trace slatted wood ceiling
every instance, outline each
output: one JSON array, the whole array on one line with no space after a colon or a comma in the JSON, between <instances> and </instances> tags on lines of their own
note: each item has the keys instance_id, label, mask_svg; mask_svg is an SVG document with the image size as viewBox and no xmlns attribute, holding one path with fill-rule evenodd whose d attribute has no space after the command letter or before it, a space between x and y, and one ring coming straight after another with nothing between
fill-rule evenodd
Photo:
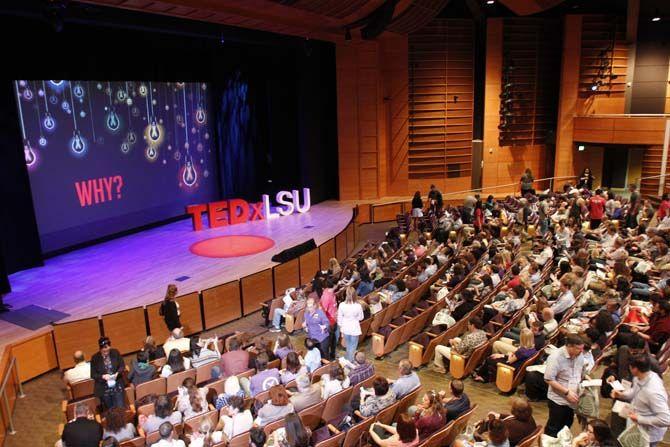
<instances>
[{"instance_id":1,"label":"slatted wood ceiling","mask_svg":"<svg viewBox=\"0 0 670 447\"><path fill-rule=\"evenodd\" d=\"M509 72L511 85L508 89L511 93L512 102L510 107L513 115L506 128L500 129L499 142L501 146L521 146L545 143L552 138L557 122L557 102L558 98L561 54L561 27L559 21L552 19L524 18L504 19L503 34L503 69L511 65L515 68ZM504 79L501 79L504 92Z\"/></svg>"},{"instance_id":2,"label":"slatted wood ceiling","mask_svg":"<svg viewBox=\"0 0 670 447\"><path fill-rule=\"evenodd\" d=\"M436 19L409 36L409 179L420 179L466 177L471 175L473 111L474 45L473 24L470 20L450 19Z\"/></svg>"},{"instance_id":3,"label":"slatted wood ceiling","mask_svg":"<svg viewBox=\"0 0 670 447\"><path fill-rule=\"evenodd\" d=\"M628 52L626 41L625 17L600 15L584 15L582 23L582 31L579 96L585 98L594 95L606 95L610 97L624 97L626 86L627 56ZM598 72L598 68L603 55L608 64L608 73L611 66L611 72L618 77L612 80L608 78L603 80L604 84L596 92L592 91L591 87Z\"/></svg>"}]
</instances>

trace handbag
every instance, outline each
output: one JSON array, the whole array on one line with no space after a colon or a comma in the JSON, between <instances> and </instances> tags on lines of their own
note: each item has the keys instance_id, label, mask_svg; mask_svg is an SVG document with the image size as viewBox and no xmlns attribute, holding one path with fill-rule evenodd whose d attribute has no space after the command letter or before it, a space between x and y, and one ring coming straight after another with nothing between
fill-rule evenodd
<instances>
[{"instance_id":1,"label":"handbag","mask_svg":"<svg viewBox=\"0 0 670 447\"><path fill-rule=\"evenodd\" d=\"M619 437L617 438L622 447L648 447L650 442L648 433L642 427L635 423L633 423L623 431Z\"/></svg>"},{"instance_id":2,"label":"handbag","mask_svg":"<svg viewBox=\"0 0 670 447\"><path fill-rule=\"evenodd\" d=\"M598 387L587 387L583 389L583 390L579 398L577 409L577 413L580 415L591 418L599 418L599 396L597 391Z\"/></svg>"}]
</instances>

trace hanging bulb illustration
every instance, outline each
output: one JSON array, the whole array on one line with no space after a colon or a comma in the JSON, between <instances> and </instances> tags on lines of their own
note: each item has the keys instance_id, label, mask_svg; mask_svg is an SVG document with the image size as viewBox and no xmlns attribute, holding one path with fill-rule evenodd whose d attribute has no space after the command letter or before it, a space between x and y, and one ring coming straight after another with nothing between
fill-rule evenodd
<instances>
[{"instance_id":1,"label":"hanging bulb illustration","mask_svg":"<svg viewBox=\"0 0 670 447\"><path fill-rule=\"evenodd\" d=\"M84 90L82 86L78 83L74 86L73 90L74 96L80 99L84 96Z\"/></svg>"},{"instance_id":2,"label":"hanging bulb illustration","mask_svg":"<svg viewBox=\"0 0 670 447\"><path fill-rule=\"evenodd\" d=\"M118 116L115 110L111 109L110 113L107 116L106 123L109 130L114 131L118 130L120 125L120 121Z\"/></svg>"},{"instance_id":3,"label":"hanging bulb illustration","mask_svg":"<svg viewBox=\"0 0 670 447\"><path fill-rule=\"evenodd\" d=\"M160 130L156 122L156 121L155 117L152 117L150 125L149 134L150 139L155 142L159 140L160 138Z\"/></svg>"},{"instance_id":4,"label":"hanging bulb illustration","mask_svg":"<svg viewBox=\"0 0 670 447\"><path fill-rule=\"evenodd\" d=\"M36 159L36 155L28 140L27 139L24 145L24 153L26 165L30 167L31 166L35 163Z\"/></svg>"},{"instance_id":5,"label":"hanging bulb illustration","mask_svg":"<svg viewBox=\"0 0 670 447\"><path fill-rule=\"evenodd\" d=\"M118 101L124 101L126 98L126 93L123 89L119 88L116 93L116 97Z\"/></svg>"},{"instance_id":6,"label":"hanging bulb illustration","mask_svg":"<svg viewBox=\"0 0 670 447\"><path fill-rule=\"evenodd\" d=\"M121 145L121 149L122 153L127 154L130 150L130 144L127 142L123 142Z\"/></svg>"},{"instance_id":7,"label":"hanging bulb illustration","mask_svg":"<svg viewBox=\"0 0 670 447\"><path fill-rule=\"evenodd\" d=\"M128 143L130 144L134 144L136 141L136 135L134 131L130 130L127 134L127 136L126 138Z\"/></svg>"},{"instance_id":8,"label":"hanging bulb illustration","mask_svg":"<svg viewBox=\"0 0 670 447\"><path fill-rule=\"evenodd\" d=\"M62 110L69 114L70 111L70 105L68 101L63 101L61 105Z\"/></svg>"},{"instance_id":9,"label":"hanging bulb illustration","mask_svg":"<svg viewBox=\"0 0 670 447\"><path fill-rule=\"evenodd\" d=\"M41 147L42 147L46 146L47 142L46 138L42 136L39 140L38 142Z\"/></svg>"},{"instance_id":10,"label":"hanging bulb illustration","mask_svg":"<svg viewBox=\"0 0 670 447\"><path fill-rule=\"evenodd\" d=\"M46 112L45 116L43 120L43 125L45 129L49 130L53 130L55 126L55 122L53 118L49 112Z\"/></svg>"},{"instance_id":11,"label":"hanging bulb illustration","mask_svg":"<svg viewBox=\"0 0 670 447\"><path fill-rule=\"evenodd\" d=\"M189 187L192 187L196 183L197 179L197 173L193 165L192 160L189 156L188 158L182 175L183 183Z\"/></svg>"},{"instance_id":12,"label":"hanging bulb illustration","mask_svg":"<svg viewBox=\"0 0 670 447\"><path fill-rule=\"evenodd\" d=\"M147 148L146 153L147 158L151 161L154 161L157 157L157 152L156 148L152 145Z\"/></svg>"},{"instance_id":13,"label":"hanging bulb illustration","mask_svg":"<svg viewBox=\"0 0 670 447\"><path fill-rule=\"evenodd\" d=\"M73 133L73 137L71 141L71 147L72 151L76 154L80 154L84 152L85 146L83 139L81 137L79 130L75 130Z\"/></svg>"},{"instance_id":14,"label":"hanging bulb illustration","mask_svg":"<svg viewBox=\"0 0 670 447\"><path fill-rule=\"evenodd\" d=\"M200 106L199 104L196 111L195 116L197 123L202 124L204 123L206 119L206 115L204 109L201 104Z\"/></svg>"},{"instance_id":15,"label":"hanging bulb illustration","mask_svg":"<svg viewBox=\"0 0 670 447\"><path fill-rule=\"evenodd\" d=\"M138 90L140 95L144 97L145 96L147 95L148 91L148 90L145 84L141 84Z\"/></svg>"},{"instance_id":16,"label":"hanging bulb illustration","mask_svg":"<svg viewBox=\"0 0 670 447\"><path fill-rule=\"evenodd\" d=\"M59 86L64 82L61 80L50 80L51 83L55 86Z\"/></svg>"},{"instance_id":17,"label":"hanging bulb illustration","mask_svg":"<svg viewBox=\"0 0 670 447\"><path fill-rule=\"evenodd\" d=\"M23 98L29 101L33 99L33 94L32 90L28 87L26 87L23 92Z\"/></svg>"}]
</instances>

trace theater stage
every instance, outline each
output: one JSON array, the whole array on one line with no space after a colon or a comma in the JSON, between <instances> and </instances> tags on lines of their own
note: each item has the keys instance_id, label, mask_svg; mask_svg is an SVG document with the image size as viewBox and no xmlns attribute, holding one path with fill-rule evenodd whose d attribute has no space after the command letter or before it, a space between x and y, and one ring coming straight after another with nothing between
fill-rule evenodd
<instances>
[{"instance_id":1,"label":"theater stage","mask_svg":"<svg viewBox=\"0 0 670 447\"><path fill-rule=\"evenodd\" d=\"M69 314L60 323L100 315L160 301L169 282L178 285L180 295L205 289L238 279L273 266L272 255L314 237L316 245L321 245L345 229L352 218L352 203L328 201L312 206L308 213L296 214L267 221L255 221L242 224L193 232L190 218L85 248L46 260L44 266L16 273L10 276L13 291L5 297L5 302L12 305L15 310L33 305ZM228 235L247 235L260 236L274 240L275 245L257 254L228 258L214 258L195 255L189 249L192 244L211 238ZM34 331L0 320L0 347L29 335L47 330L49 325ZM181 281L177 281L181 277L189 277Z\"/></svg>"}]
</instances>

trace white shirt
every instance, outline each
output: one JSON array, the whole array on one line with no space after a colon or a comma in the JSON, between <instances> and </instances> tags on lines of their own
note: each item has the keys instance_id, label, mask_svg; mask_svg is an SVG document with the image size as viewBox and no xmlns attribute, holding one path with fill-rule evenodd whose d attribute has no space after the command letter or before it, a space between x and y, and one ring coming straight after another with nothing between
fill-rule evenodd
<instances>
[{"instance_id":1,"label":"white shirt","mask_svg":"<svg viewBox=\"0 0 670 447\"><path fill-rule=\"evenodd\" d=\"M71 384L91 378L90 367L90 362L81 362L74 367L64 373L64 381Z\"/></svg>"},{"instance_id":2,"label":"white shirt","mask_svg":"<svg viewBox=\"0 0 670 447\"><path fill-rule=\"evenodd\" d=\"M227 415L223 415L221 418L224 424L223 431L229 440L235 436L248 431L252 428L253 422L253 416L249 410L245 410L245 411L238 413L231 417Z\"/></svg>"},{"instance_id":3,"label":"white shirt","mask_svg":"<svg viewBox=\"0 0 670 447\"><path fill-rule=\"evenodd\" d=\"M350 335L354 336L361 335L360 321L364 319L363 309L360 304L356 302L350 304L343 302L338 306L337 321L342 333L346 335Z\"/></svg>"},{"instance_id":4,"label":"white shirt","mask_svg":"<svg viewBox=\"0 0 670 447\"><path fill-rule=\"evenodd\" d=\"M173 372L170 366L170 365L167 364L162 367L160 377L166 378L172 374ZM184 369L186 370L191 368L190 358L184 357L183 360Z\"/></svg>"},{"instance_id":5,"label":"white shirt","mask_svg":"<svg viewBox=\"0 0 670 447\"><path fill-rule=\"evenodd\" d=\"M555 315L562 314L575 304L575 299L573 294L571 290L567 290L567 291L561 294L558 298L551 306L551 308Z\"/></svg>"}]
</instances>

